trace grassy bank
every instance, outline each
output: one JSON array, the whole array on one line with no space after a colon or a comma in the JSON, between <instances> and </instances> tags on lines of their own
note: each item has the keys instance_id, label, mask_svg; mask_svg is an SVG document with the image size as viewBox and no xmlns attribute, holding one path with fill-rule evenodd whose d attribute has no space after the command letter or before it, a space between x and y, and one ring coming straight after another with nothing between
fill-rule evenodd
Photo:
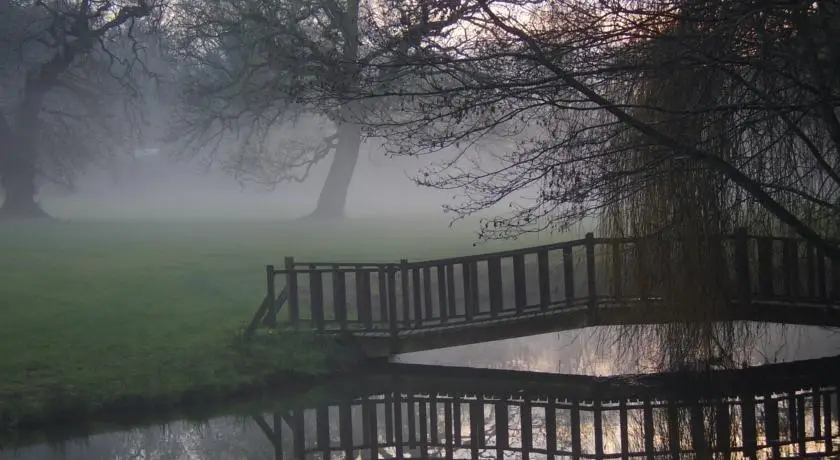
<instances>
[{"instance_id":1,"label":"grassy bank","mask_svg":"<svg viewBox=\"0 0 840 460\"><path fill-rule=\"evenodd\" d=\"M285 334L263 338L248 350L237 346L237 334L248 321L264 295L263 265L282 262L284 255L309 260L397 260L461 254L537 242L533 239L474 247L471 231L453 231L440 222L390 224L352 221L340 227L321 228L299 223L265 222L120 222L3 222L0 228L0 417L6 429L20 423L35 424L51 421L61 414L89 414L107 408L119 410L120 405L181 405L185 400L230 394L263 382L328 372L334 348L305 334Z\"/></svg>"}]
</instances>

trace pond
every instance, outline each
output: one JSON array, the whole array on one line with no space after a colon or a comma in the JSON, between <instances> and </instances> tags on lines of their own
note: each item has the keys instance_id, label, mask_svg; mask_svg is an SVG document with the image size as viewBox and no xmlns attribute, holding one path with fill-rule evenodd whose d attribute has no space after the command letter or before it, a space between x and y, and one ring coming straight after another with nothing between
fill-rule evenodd
<instances>
[{"instance_id":1,"label":"pond","mask_svg":"<svg viewBox=\"0 0 840 460\"><path fill-rule=\"evenodd\" d=\"M725 325L703 332L684 325L683 329L594 328L397 356L392 364L365 376L349 376L300 394L260 402L247 409L231 409L230 415L199 422L176 420L163 424L69 439L50 445L19 446L0 449L0 460L99 459L186 459L373 458L559 458L575 454L594 458L662 456L692 458L722 456L770 458L805 453L821 455L840 449L835 368L840 368L840 334L825 328L746 324ZM703 361L702 356L716 357L694 366L730 369L712 374L658 373L663 370L687 371L691 366L671 368L675 362ZM697 353L697 344L705 345L714 337L706 353ZM681 352L656 348L670 343ZM648 374L629 377L607 377L627 374Z\"/></svg>"}]
</instances>

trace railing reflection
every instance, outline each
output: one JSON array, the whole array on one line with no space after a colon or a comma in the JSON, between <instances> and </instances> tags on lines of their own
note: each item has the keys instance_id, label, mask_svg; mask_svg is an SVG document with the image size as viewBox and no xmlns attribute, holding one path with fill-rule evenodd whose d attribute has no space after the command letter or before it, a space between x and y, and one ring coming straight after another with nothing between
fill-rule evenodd
<instances>
[{"instance_id":1,"label":"railing reflection","mask_svg":"<svg viewBox=\"0 0 840 460\"><path fill-rule=\"evenodd\" d=\"M736 385L737 375L730 371L725 379L706 376L700 392L675 390L672 385L688 375L660 377L603 385L604 380L586 377L555 376L542 385L526 384L527 373L517 373L512 381L508 371L484 371L475 379L468 378L469 371L458 370L459 375L394 379L387 382L388 391L378 391L312 408L298 408L254 418L276 447L276 458L552 458L773 458L827 455L838 450L837 387L807 373L797 373L795 379L767 379L774 374L784 376L785 365L774 365L759 374L747 372L746 381ZM530 380L548 378L533 373ZM747 390L757 382L761 383L755 391ZM495 382L483 390L484 382Z\"/></svg>"}]
</instances>

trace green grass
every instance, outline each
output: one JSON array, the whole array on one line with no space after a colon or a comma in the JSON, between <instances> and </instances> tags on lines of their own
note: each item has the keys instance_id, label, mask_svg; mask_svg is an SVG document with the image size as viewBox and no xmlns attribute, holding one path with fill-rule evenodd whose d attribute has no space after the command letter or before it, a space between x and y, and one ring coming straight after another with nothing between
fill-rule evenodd
<instances>
[{"instance_id":1,"label":"green grass","mask_svg":"<svg viewBox=\"0 0 840 460\"><path fill-rule=\"evenodd\" d=\"M350 222L339 227L318 228L294 222L58 222L2 222L0 229L0 425L48 423L61 416L82 416L127 403L172 406L190 395L224 395L286 375L314 375L328 372L329 346L306 334L262 335L247 353L237 346L237 336L264 297L264 264L282 264L284 255L310 261L352 260L371 261L443 257L535 243L535 238L473 247L474 235L469 231L453 231L440 221L383 226L384 222Z\"/></svg>"}]
</instances>

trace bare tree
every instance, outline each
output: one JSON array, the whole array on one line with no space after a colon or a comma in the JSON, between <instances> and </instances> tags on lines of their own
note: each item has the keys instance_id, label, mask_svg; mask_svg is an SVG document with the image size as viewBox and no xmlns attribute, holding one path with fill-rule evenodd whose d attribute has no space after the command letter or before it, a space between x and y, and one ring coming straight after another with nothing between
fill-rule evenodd
<instances>
[{"instance_id":1,"label":"bare tree","mask_svg":"<svg viewBox=\"0 0 840 460\"><path fill-rule=\"evenodd\" d=\"M455 14L429 21L429 11L422 20L422 2L384 2L352 0L277 0L260 2L228 0L223 2L185 2L179 5L176 53L181 61L190 63L189 70L180 76L184 91L179 122L174 130L185 152L209 157L237 175L240 179L273 186L283 181L306 181L313 166L332 155L332 162L316 208L310 217L331 219L343 216L348 191L365 134L359 121L376 103L358 98L359 87L365 84L380 86L398 76L389 70L395 50L405 51L422 36L429 36L457 19ZM394 37L382 32L396 25L406 27L406 32Z\"/></svg>"},{"instance_id":2,"label":"bare tree","mask_svg":"<svg viewBox=\"0 0 840 460\"><path fill-rule=\"evenodd\" d=\"M14 217L46 217L36 200L38 180L72 181L73 173L90 160L120 148L134 133L126 117L126 104L138 95L130 77L140 68L141 44L132 39L140 20L152 21L158 8L152 1L124 2L109 0L59 1L6 1L0 5L0 50L0 84L3 90L0 99L0 184L5 195L0 215Z\"/></svg>"},{"instance_id":3,"label":"bare tree","mask_svg":"<svg viewBox=\"0 0 840 460\"><path fill-rule=\"evenodd\" d=\"M840 49L837 33L840 15L834 2L763 2L610 0L606 1L563 0L550 2L515 0L474 0L461 3L462 17L431 52L406 56L403 63L413 74L412 84L398 89L370 89L367 95L401 100L393 109L370 114L366 121L390 139L389 151L396 154L424 154L454 147L466 154L475 141L489 134L506 135L517 140L514 150L477 168L464 168L448 163L417 178L422 185L465 190L468 201L452 209L462 216L492 206L530 186L539 190L536 199L484 224L485 237L506 237L547 227L567 227L587 216L607 217L609 232L627 235L656 235L677 227L687 228L705 220L706 233L725 231L742 225L773 233L796 232L835 260L840 260L837 245L831 242L840 227L840 122L838 118Z\"/></svg>"}]
</instances>

